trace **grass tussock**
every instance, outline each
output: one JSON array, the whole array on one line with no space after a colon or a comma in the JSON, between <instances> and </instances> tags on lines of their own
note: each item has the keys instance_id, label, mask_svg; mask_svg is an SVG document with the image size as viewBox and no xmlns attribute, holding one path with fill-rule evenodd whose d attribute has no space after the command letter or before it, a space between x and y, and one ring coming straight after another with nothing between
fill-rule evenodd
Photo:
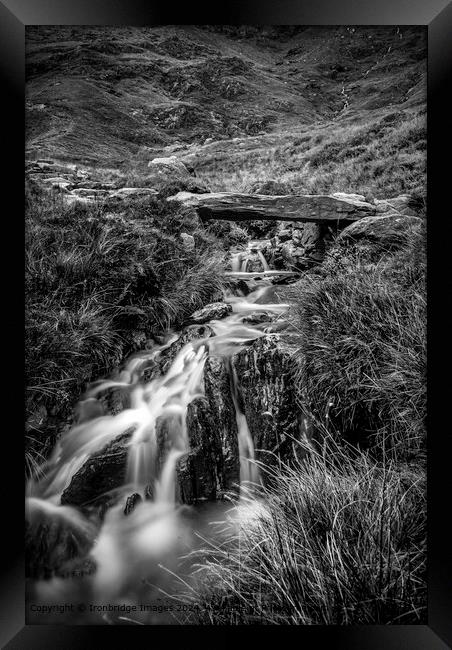
<instances>
[{"instance_id":1,"label":"grass tussock","mask_svg":"<svg viewBox=\"0 0 452 650\"><path fill-rule=\"evenodd\" d=\"M293 466L273 471L270 487L263 488L263 502L252 518L246 517L221 545L212 544L199 551L194 586L182 593L181 599L194 605L191 623L220 625L241 624L292 624L296 625L399 624L423 623L426 619L426 505L425 482L423 474L389 461L379 466L366 452L349 453L331 441L321 453L313 452Z\"/></svg>"},{"instance_id":2,"label":"grass tussock","mask_svg":"<svg viewBox=\"0 0 452 650\"><path fill-rule=\"evenodd\" d=\"M152 199L112 204L66 205L60 196L45 194L30 186L27 193L26 214L26 351L27 411L29 415L43 413L57 418L67 412L89 382L110 371L123 360L124 356L144 345L149 337L179 325L194 311L217 297L221 292L224 255L215 237L201 228L196 219L184 215L163 200ZM184 246L182 232L193 235L194 247ZM35 424L30 435L36 442L44 432Z\"/></svg>"},{"instance_id":3,"label":"grass tussock","mask_svg":"<svg viewBox=\"0 0 452 650\"><path fill-rule=\"evenodd\" d=\"M405 457L415 455L424 448L426 404L426 345L425 232L418 229L394 237L392 244L398 249L384 254L376 245L338 244L330 250L328 260L319 268L306 274L289 292L293 305L291 317L299 337L297 381L300 401L323 424L354 443L379 448L382 454Z\"/></svg>"}]
</instances>

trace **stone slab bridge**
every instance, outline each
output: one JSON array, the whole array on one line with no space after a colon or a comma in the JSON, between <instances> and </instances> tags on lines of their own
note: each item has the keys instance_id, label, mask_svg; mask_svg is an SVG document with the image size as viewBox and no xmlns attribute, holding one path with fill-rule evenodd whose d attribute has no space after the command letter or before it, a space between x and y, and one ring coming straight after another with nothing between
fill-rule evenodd
<instances>
[{"instance_id":1,"label":"stone slab bridge","mask_svg":"<svg viewBox=\"0 0 452 650\"><path fill-rule=\"evenodd\" d=\"M233 193L228 192L196 194L188 192L181 192L167 199L171 201L179 201L183 206L194 208L201 219L220 219L233 221L250 220L272 220L297 222L305 222L347 224L361 219L365 217L374 216L382 210L378 206L367 202L359 195L285 195L277 196L253 194Z\"/></svg>"}]
</instances>

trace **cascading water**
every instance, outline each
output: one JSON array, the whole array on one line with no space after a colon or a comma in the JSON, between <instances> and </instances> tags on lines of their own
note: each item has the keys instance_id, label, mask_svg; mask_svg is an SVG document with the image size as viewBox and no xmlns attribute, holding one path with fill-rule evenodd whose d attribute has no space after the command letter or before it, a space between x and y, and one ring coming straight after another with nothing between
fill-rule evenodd
<instances>
[{"instance_id":1,"label":"cascading water","mask_svg":"<svg viewBox=\"0 0 452 650\"><path fill-rule=\"evenodd\" d=\"M235 409L238 434L238 438L240 461L240 484L241 488L247 484L256 484L259 480L259 473L258 468L255 462L254 442L247 423L246 417L241 408L239 402L238 383L237 374L235 368L230 365L231 381L231 393Z\"/></svg>"},{"instance_id":2,"label":"cascading water","mask_svg":"<svg viewBox=\"0 0 452 650\"><path fill-rule=\"evenodd\" d=\"M183 522L176 504L177 464L190 449L186 420L188 405L203 394L202 383L205 363L209 355L227 358L263 334L265 324L250 325L243 321L252 312L261 311L276 315L283 314L289 305L263 302L272 284L267 280L261 280L257 289L246 297L227 294L224 300L232 305L232 314L222 320L214 320L207 324L215 335L189 342L178 352L166 373L144 384L143 373L150 362L155 362L178 337L173 333L164 344L130 360L117 379L96 383L79 407L79 421L59 440L49 460L42 469L43 479L30 481L27 487L27 517L30 524L36 526L49 521L68 528L89 540L91 547L90 556L97 568L85 579L84 588L101 599L116 600L126 594L129 599L136 597L137 582L153 575L160 564L170 565L180 550L190 549L191 534ZM109 508L104 518L100 520L73 507L61 505L61 496L75 474L90 457L129 430L126 482L116 495L116 505ZM259 483L259 474L254 459L254 444L239 398L239 380L230 362L231 394L235 409L238 434L241 485ZM100 415L96 405L99 394L111 389L120 390L128 395L128 406L115 415ZM38 584L34 596L40 599L61 596L62 577ZM160 453L157 422L163 420L168 423L164 455ZM129 515L124 515L124 498L132 493L137 494L137 504ZM243 260L237 255L232 258L232 270L241 268ZM264 271L268 270L268 265L259 250Z\"/></svg>"}]
</instances>

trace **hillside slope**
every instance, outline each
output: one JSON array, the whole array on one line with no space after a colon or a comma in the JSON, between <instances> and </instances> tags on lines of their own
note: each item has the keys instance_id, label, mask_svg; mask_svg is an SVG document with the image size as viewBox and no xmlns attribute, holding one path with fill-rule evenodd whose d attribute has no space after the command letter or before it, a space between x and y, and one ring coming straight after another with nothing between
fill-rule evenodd
<instances>
[{"instance_id":1,"label":"hillside slope","mask_svg":"<svg viewBox=\"0 0 452 650\"><path fill-rule=\"evenodd\" d=\"M325 153L329 163L364 154L368 144L386 140L401 150L413 145L407 171L419 178L424 172L425 127L426 31L415 27L283 27L171 26L139 28L115 27L38 27L27 27L27 158L47 157L97 167L144 171L150 158L170 152L193 165L195 169L213 179L214 189L229 189L226 181L240 171L258 169L258 175L284 161L282 168L294 189L299 189L293 176L314 156L313 170L322 165L322 148L333 135L337 147L329 144ZM347 155L340 140L341 133L361 126L368 134L368 142L355 134ZM416 128L406 144L394 135L414 124Z\"/></svg>"}]
</instances>

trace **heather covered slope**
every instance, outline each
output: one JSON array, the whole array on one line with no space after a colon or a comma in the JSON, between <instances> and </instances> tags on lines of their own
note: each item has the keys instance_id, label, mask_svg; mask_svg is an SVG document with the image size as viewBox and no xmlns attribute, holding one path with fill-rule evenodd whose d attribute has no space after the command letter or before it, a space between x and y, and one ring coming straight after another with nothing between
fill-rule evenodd
<instances>
[{"instance_id":1,"label":"heather covered slope","mask_svg":"<svg viewBox=\"0 0 452 650\"><path fill-rule=\"evenodd\" d=\"M425 159L426 32L422 27L371 27L272 27L268 28L212 26L86 28L49 26L27 28L27 153L29 158L47 157L91 166L144 172L149 159L169 151L191 165L215 190L246 189L251 180L278 177L296 191L317 191L344 190L382 192L388 178L394 193L422 188Z\"/></svg>"}]
</instances>

